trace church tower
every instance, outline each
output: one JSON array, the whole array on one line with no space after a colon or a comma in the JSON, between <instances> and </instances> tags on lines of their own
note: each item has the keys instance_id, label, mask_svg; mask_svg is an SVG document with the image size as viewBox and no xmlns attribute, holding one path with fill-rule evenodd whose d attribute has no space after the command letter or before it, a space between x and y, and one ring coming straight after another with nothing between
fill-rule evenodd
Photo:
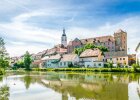
<instances>
[{"instance_id":1,"label":"church tower","mask_svg":"<svg viewBox=\"0 0 140 100\"><path fill-rule=\"evenodd\" d=\"M67 37L65 31L65 29L63 29L63 33L61 37L61 44L65 47L67 47Z\"/></svg>"}]
</instances>

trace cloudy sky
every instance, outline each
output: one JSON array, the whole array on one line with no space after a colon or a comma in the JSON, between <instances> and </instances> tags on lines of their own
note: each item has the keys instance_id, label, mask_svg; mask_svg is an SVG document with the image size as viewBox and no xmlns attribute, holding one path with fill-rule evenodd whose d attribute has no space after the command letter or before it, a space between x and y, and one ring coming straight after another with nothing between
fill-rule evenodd
<instances>
[{"instance_id":1,"label":"cloudy sky","mask_svg":"<svg viewBox=\"0 0 140 100\"><path fill-rule=\"evenodd\" d=\"M140 40L140 0L0 0L0 36L4 38L6 43L6 47L11 56L18 56L24 54L27 50L32 53L36 53L43 50L53 47L56 44L60 43L60 39L62 32L63 27L65 27L67 36L68 36L68 40L72 40L76 37L80 38L84 38L100 36L105 35L113 35L113 33L119 29L125 30L128 34L128 46L131 50L128 52L134 53L136 46Z\"/></svg>"}]
</instances>

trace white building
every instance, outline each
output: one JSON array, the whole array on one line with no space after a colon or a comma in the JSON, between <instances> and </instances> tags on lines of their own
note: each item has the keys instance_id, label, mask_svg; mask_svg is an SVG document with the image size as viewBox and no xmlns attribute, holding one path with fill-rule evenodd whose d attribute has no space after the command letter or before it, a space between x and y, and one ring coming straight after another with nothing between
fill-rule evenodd
<instances>
[{"instance_id":1,"label":"white building","mask_svg":"<svg viewBox=\"0 0 140 100\"><path fill-rule=\"evenodd\" d=\"M100 50L96 48L97 49L88 49L81 53L80 58L80 65L87 67L103 67L104 65L103 58L104 58L101 51Z\"/></svg>"},{"instance_id":2,"label":"white building","mask_svg":"<svg viewBox=\"0 0 140 100\"><path fill-rule=\"evenodd\" d=\"M138 47L137 45L135 52L136 50L136 62L138 65L138 62L140 66L140 44L139 42Z\"/></svg>"},{"instance_id":3,"label":"white building","mask_svg":"<svg viewBox=\"0 0 140 100\"><path fill-rule=\"evenodd\" d=\"M46 60L45 65L46 66L48 67L46 68L58 68L59 67L59 63L61 59L61 55L59 54L51 56Z\"/></svg>"},{"instance_id":4,"label":"white building","mask_svg":"<svg viewBox=\"0 0 140 100\"><path fill-rule=\"evenodd\" d=\"M62 56L62 57L59 63L59 67L69 67L69 66L72 67L72 66L76 66L79 63L79 58L77 54L66 54ZM71 66L70 66L71 65Z\"/></svg>"}]
</instances>

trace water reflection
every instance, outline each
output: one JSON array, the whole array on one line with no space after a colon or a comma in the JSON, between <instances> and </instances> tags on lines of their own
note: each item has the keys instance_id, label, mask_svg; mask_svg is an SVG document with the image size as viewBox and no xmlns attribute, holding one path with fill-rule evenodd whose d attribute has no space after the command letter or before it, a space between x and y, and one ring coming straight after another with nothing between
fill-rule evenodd
<instances>
[{"instance_id":1,"label":"water reflection","mask_svg":"<svg viewBox=\"0 0 140 100\"><path fill-rule=\"evenodd\" d=\"M56 99L57 100L88 100L86 99L91 100L139 100L140 98L140 83L139 85L140 74L123 74L119 73L115 74L111 73L107 74L108 73L73 73L57 73L53 72L45 73L28 73L30 72L22 74L16 73L14 73L14 75L23 75L20 77L15 76L17 80L25 84L26 89L25 93L28 92L29 92L31 96L34 96L33 85L34 87L36 83L37 84L44 87L45 90L46 96L43 97L46 98L47 98L47 94L46 92L51 91L55 91L54 94L48 94L51 95L56 96L56 92L57 93L61 94L61 99ZM38 88L37 93L39 94L41 90L42 89ZM9 81L12 80L14 80L15 82L15 78L13 79L10 78ZM13 75L13 74L10 74L10 76ZM34 99L32 100L36 100L38 99ZM50 100L54 100L54 99L50 99ZM4 100L2 99L0 99L0 100Z\"/></svg>"}]
</instances>

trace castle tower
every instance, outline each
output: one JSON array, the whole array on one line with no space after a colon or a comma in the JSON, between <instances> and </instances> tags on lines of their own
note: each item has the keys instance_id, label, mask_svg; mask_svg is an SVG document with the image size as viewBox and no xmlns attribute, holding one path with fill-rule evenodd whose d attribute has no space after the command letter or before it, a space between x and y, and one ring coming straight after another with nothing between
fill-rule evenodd
<instances>
[{"instance_id":1,"label":"castle tower","mask_svg":"<svg viewBox=\"0 0 140 100\"><path fill-rule=\"evenodd\" d=\"M67 37L65 33L65 29L63 29L63 33L61 37L61 44L65 47L67 47Z\"/></svg>"},{"instance_id":2,"label":"castle tower","mask_svg":"<svg viewBox=\"0 0 140 100\"><path fill-rule=\"evenodd\" d=\"M125 51L126 55L127 53L127 33L120 29L118 31L114 33L115 45L115 51Z\"/></svg>"}]
</instances>

